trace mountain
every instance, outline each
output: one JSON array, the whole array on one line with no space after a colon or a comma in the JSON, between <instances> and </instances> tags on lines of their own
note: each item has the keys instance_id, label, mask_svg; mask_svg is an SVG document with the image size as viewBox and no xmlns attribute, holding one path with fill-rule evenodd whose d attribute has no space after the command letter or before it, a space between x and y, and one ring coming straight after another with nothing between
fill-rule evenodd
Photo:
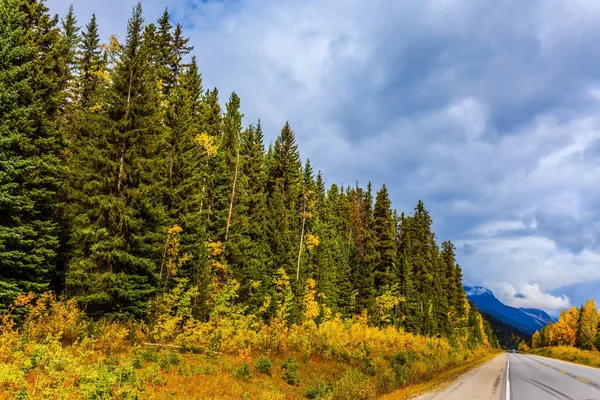
<instances>
[{"instance_id":1,"label":"mountain","mask_svg":"<svg viewBox=\"0 0 600 400\"><path fill-rule=\"evenodd\" d=\"M525 341L530 343L531 339L531 335L524 332L510 325L503 322L489 314L481 312L481 314L489 324L497 339L500 345L504 349L517 349L520 342Z\"/></svg>"},{"instance_id":2,"label":"mountain","mask_svg":"<svg viewBox=\"0 0 600 400\"><path fill-rule=\"evenodd\" d=\"M469 300L482 312L490 315L498 320L514 327L518 330L530 335L542 328L549 322L553 320L545 311L537 309L527 308L517 308L506 305L499 301L490 290L479 286L465 286L465 291Z\"/></svg>"}]
</instances>

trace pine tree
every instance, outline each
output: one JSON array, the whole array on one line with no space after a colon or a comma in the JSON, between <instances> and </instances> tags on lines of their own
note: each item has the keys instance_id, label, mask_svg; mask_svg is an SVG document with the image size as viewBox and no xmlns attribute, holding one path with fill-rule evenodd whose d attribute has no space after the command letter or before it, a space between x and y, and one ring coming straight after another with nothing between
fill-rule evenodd
<instances>
[{"instance_id":1,"label":"pine tree","mask_svg":"<svg viewBox=\"0 0 600 400\"><path fill-rule=\"evenodd\" d=\"M256 126L251 126L243 133L240 147L241 161L233 213L235 217L232 222L227 243L227 260L234 270L237 279L240 283L239 301L256 309L261 305L267 292L272 287L271 278L267 272L269 265L269 250L266 232L267 215L266 170L262 128L259 121Z\"/></svg>"},{"instance_id":2,"label":"pine tree","mask_svg":"<svg viewBox=\"0 0 600 400\"><path fill-rule=\"evenodd\" d=\"M301 192L301 167L300 156L294 134L287 121L276 140L269 162L269 174L267 184L269 191L269 212L271 216L269 231L273 261L273 269L283 268L290 277L295 277L297 268L298 242L300 231L297 221L298 209L297 202ZM297 283L295 279L292 281L295 288Z\"/></svg>"},{"instance_id":3,"label":"pine tree","mask_svg":"<svg viewBox=\"0 0 600 400\"><path fill-rule=\"evenodd\" d=\"M371 183L369 183L366 191L364 191L358 186L349 193L350 199L349 221L350 229L354 242L353 260L351 262L353 269L353 286L357 292L355 303L355 312L360 312L371 308L374 298L374 279L373 275L378 257L375 246L375 239L373 227L373 200Z\"/></svg>"},{"instance_id":4,"label":"pine tree","mask_svg":"<svg viewBox=\"0 0 600 400\"><path fill-rule=\"evenodd\" d=\"M187 277L191 282L197 282L197 265L203 253L203 244L206 240L206 224L201 210L203 201L202 184L209 174L208 165L210 158L214 156L215 150L210 143L202 140L200 129L203 108L202 91L202 80L198 70L196 60L192 59L191 64L185 68L178 78L177 83L170 96L171 111L168 122L170 135L169 146L170 155L168 165L165 204L168 214L168 226L179 225L182 229L180 242L183 254L189 254L192 258L182 266L181 276Z\"/></svg>"},{"instance_id":5,"label":"pine tree","mask_svg":"<svg viewBox=\"0 0 600 400\"><path fill-rule=\"evenodd\" d=\"M97 86L102 83L101 73L103 70L103 62L102 53L100 47L100 40L97 22L95 13L93 14L90 21L86 26L85 32L83 32L81 40L81 50L78 59L79 74L78 85L78 105L81 107L88 107L92 105L89 101L90 94L96 92Z\"/></svg>"},{"instance_id":6,"label":"pine tree","mask_svg":"<svg viewBox=\"0 0 600 400\"><path fill-rule=\"evenodd\" d=\"M387 188L384 184L381 189L377 194L374 211L374 221L375 247L378 257L376 262L374 278L375 289L379 294L386 287L391 287L395 281L395 265L397 257L396 250L396 229Z\"/></svg>"},{"instance_id":7,"label":"pine tree","mask_svg":"<svg viewBox=\"0 0 600 400\"><path fill-rule=\"evenodd\" d=\"M57 17L51 18L43 1L25 0L5 0L0 5L0 102L0 199L0 295L0 304L5 305L19 293L30 291L39 292L47 289L55 270L56 253L59 242L56 215L59 200L60 180L64 174L60 156L65 143L57 125L66 80L60 32L57 26Z\"/></svg>"},{"instance_id":8,"label":"pine tree","mask_svg":"<svg viewBox=\"0 0 600 400\"><path fill-rule=\"evenodd\" d=\"M72 261L67 280L70 290L91 315L107 314L119 317L140 316L144 314L146 301L156 288L156 272L159 249L155 244L164 240L166 229L161 224L165 219L160 200L152 189L160 177L155 175L163 169L155 163L164 158L157 155L160 147L158 100L159 96L156 76L150 66L150 49L144 45L150 40L151 29L143 30L142 6L138 3L129 21L126 44L117 48L118 61L112 74L112 85L106 93L105 102L98 107L92 107L84 117L90 125L87 150L81 156L79 175L76 179L77 200L72 213L77 216L73 224L73 242L76 254ZM90 116L95 111L98 115Z\"/></svg>"}]
</instances>

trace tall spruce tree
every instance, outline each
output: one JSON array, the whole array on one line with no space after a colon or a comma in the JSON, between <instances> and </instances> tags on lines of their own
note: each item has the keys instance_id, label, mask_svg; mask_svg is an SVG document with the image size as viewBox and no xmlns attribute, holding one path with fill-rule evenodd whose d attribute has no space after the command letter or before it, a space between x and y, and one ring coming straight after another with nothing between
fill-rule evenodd
<instances>
[{"instance_id":1,"label":"tall spruce tree","mask_svg":"<svg viewBox=\"0 0 600 400\"><path fill-rule=\"evenodd\" d=\"M0 307L4 307L19 293L30 291L39 292L47 289L54 273L59 241L59 232L56 217L63 168L61 157L64 141L57 125L66 79L65 59L56 17L52 18L42 0L5 0L0 5L0 107L0 236Z\"/></svg>"},{"instance_id":2,"label":"tall spruce tree","mask_svg":"<svg viewBox=\"0 0 600 400\"><path fill-rule=\"evenodd\" d=\"M387 188L384 184L381 189L377 194L374 210L374 220L375 250L378 255L375 268L374 281L375 289L378 293L385 287L391 287L395 281L395 265L397 257L396 252L396 228L388 192Z\"/></svg>"},{"instance_id":3,"label":"tall spruce tree","mask_svg":"<svg viewBox=\"0 0 600 400\"><path fill-rule=\"evenodd\" d=\"M269 189L269 211L271 218L269 230L274 269L284 268L289 277L296 277L298 242L300 231L297 219L298 211L297 202L301 192L301 172L302 168L299 153L294 134L287 121L276 141L270 157L269 168L269 175L267 185ZM296 282L294 278L293 283L295 288Z\"/></svg>"},{"instance_id":4,"label":"tall spruce tree","mask_svg":"<svg viewBox=\"0 0 600 400\"><path fill-rule=\"evenodd\" d=\"M93 117L89 148L83 154L80 182L74 212L78 216L74 222L73 243L77 254L72 260L67 282L71 291L91 315L111 315L119 317L140 316L144 314L147 299L155 292L157 262L160 251L156 244L162 241L166 233L162 223L164 219L161 203L152 189L160 178L155 175L162 170L157 164L160 149L159 130L162 125L158 108L159 91L155 72L150 67L150 48L144 45L148 43L151 29L144 30L141 4L137 4L128 24L126 44L117 48L117 62L112 75L112 85L107 91L104 104L94 108L101 115ZM99 183L85 182L86 174Z\"/></svg>"}]
</instances>

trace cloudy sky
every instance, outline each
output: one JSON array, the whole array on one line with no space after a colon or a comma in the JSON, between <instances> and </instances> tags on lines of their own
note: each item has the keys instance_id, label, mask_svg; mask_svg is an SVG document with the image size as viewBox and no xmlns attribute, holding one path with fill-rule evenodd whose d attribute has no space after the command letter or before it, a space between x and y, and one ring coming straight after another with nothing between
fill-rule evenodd
<instances>
[{"instance_id":1,"label":"cloudy sky","mask_svg":"<svg viewBox=\"0 0 600 400\"><path fill-rule=\"evenodd\" d=\"M454 240L467 283L487 286L502 300L515 306L540 307L551 312L594 296L600 298L600 2L593 0L516 1L480 0L425 0L419 1L365 0L144 0L146 21L155 21L167 5L175 22L183 24L193 43L206 87L218 86L224 102L233 90L240 95L246 123L262 120L267 140L272 142L287 119L296 133L302 155L323 171L328 183L388 184L396 209L409 212L421 198L430 210L439 240ZM123 39L126 22L136 0L72 0L79 20L83 25L96 12L104 40L113 32ZM71 0L47 0L52 11L63 15Z\"/></svg>"}]
</instances>

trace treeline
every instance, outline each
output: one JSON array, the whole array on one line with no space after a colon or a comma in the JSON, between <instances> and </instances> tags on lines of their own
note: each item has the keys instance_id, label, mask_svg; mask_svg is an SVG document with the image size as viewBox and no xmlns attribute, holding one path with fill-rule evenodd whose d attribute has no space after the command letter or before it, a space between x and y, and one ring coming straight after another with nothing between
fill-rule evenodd
<instances>
[{"instance_id":1,"label":"treeline","mask_svg":"<svg viewBox=\"0 0 600 400\"><path fill-rule=\"evenodd\" d=\"M482 316L489 324L500 346L504 349L518 349L520 344L523 343L531 342L531 335L527 334L512 326L501 321L489 314L481 311Z\"/></svg>"},{"instance_id":2,"label":"treeline","mask_svg":"<svg viewBox=\"0 0 600 400\"><path fill-rule=\"evenodd\" d=\"M598 310L596 305L594 299L589 299L580 308L572 307L568 310L563 310L560 314L558 321L555 323L551 322L539 331L535 332L532 338L532 348L537 348L555 346L574 346L582 350L600 350L600 322Z\"/></svg>"},{"instance_id":3,"label":"treeline","mask_svg":"<svg viewBox=\"0 0 600 400\"><path fill-rule=\"evenodd\" d=\"M145 318L149 299L183 285L194 289L193 312L196 319L208 321L217 305L214 300L237 283L229 299L244 307L245 313L260 312L267 321L277 310L280 282L290 282L288 321L301 319L305 297L313 282L321 303L334 312L348 317L366 311L372 324L395 325L417 334L467 338L472 345L494 342L490 327L467 301L453 243L446 241L439 247L431 229L432 219L421 201L409 216L393 211L386 185L376 191L370 186L326 187L321 171L315 172L309 161L302 162L292 127L286 122L275 142L265 149L260 121L244 128L239 97L233 92L222 110L217 89L204 89L197 61L180 25L173 26L167 10L156 23L145 24L140 3L133 9L124 43L112 36L106 44L101 43L95 16L81 29L72 10L61 20L50 15L42 0L4 0L0 6L0 275L0 302L5 310L18 293L53 291L76 301L91 318Z\"/></svg>"}]
</instances>

